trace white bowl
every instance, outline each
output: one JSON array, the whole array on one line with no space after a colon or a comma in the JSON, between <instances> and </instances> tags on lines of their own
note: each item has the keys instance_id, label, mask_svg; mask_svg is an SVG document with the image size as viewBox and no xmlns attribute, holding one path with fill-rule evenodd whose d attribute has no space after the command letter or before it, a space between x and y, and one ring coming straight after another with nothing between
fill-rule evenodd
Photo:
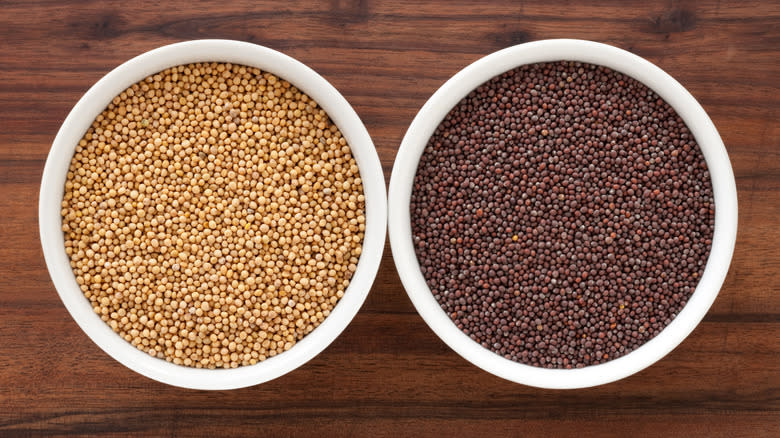
<instances>
[{"instance_id":1,"label":"white bowl","mask_svg":"<svg viewBox=\"0 0 780 438\"><path fill-rule=\"evenodd\" d=\"M225 40L198 40L169 45L149 51L122 64L103 77L79 100L64 122L55 139L45 165L41 184L39 204L39 221L41 241L47 266L57 291L71 315L86 334L111 357L140 374L171 385L199 389L229 389L250 386L276 378L302 365L327 347L344 329L356 314L366 298L377 272L383 250L386 230L386 194L382 168L370 136L356 113L342 95L328 82L313 70L293 58L268 48L244 42ZM209 370L180 366L151 356L137 349L123 339L95 314L89 302L80 291L65 251L60 212L67 171L76 146L98 114L102 112L114 97L133 84L152 74L173 66L197 62L227 62L256 67L285 79L317 101L338 127L349 144L358 166L364 188L366 215L366 227L361 256L357 268L343 297L323 323L287 351L254 365L228 369Z\"/></svg>"},{"instance_id":2,"label":"white bowl","mask_svg":"<svg viewBox=\"0 0 780 438\"><path fill-rule=\"evenodd\" d=\"M488 372L514 382L545 388L582 388L611 382L638 372L662 358L686 338L701 320L712 304L726 276L734 248L737 228L737 195L732 169L723 143L714 125L701 106L687 90L669 75L648 61L626 51L607 45L588 41L561 39L539 41L518 45L490 54L461 70L432 95L416 116L403 139L394 164L389 189L389 233L394 262L408 295L424 320L443 341L464 358ZM569 370L534 367L509 360L483 347L463 333L440 307L425 282L413 247L409 208L413 182L419 160L428 141L435 129L453 107L472 90L494 77L521 65L562 60L577 61L605 66L628 75L645 84L672 106L685 122L701 147L711 175L715 202L715 225L712 249L702 277L694 293L677 317L657 336L629 354L602 364Z\"/></svg>"}]
</instances>

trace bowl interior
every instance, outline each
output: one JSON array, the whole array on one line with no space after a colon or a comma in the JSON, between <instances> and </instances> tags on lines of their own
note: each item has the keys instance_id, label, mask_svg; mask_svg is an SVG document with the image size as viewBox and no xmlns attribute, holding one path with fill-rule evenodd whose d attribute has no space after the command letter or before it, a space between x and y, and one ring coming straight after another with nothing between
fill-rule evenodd
<instances>
[{"instance_id":1,"label":"bowl interior","mask_svg":"<svg viewBox=\"0 0 780 438\"><path fill-rule=\"evenodd\" d=\"M364 301L376 275L384 246L387 202L382 168L370 136L352 107L334 87L310 68L290 57L274 50L249 43L225 40L197 40L169 45L145 53L117 67L95 84L77 103L64 122L54 141L44 169L39 200L39 223L42 246L48 269L60 297L73 317L86 334L108 354L126 366L146 376L171 385L201 389L228 389L249 386L273 379L298 367L318 354L340 334L357 312ZM362 179L366 206L366 227L361 255L357 268L343 297L324 321L288 351L254 365L225 370L196 369L177 365L149 356L125 341L96 315L78 287L64 248L60 209L67 172L75 147L95 118L114 97L131 85L152 74L173 66L198 62L227 62L260 68L290 82L320 104L340 130L350 146Z\"/></svg>"},{"instance_id":2,"label":"bowl interior","mask_svg":"<svg viewBox=\"0 0 780 438\"><path fill-rule=\"evenodd\" d=\"M678 345L699 323L713 302L727 273L736 239L737 211L736 188L732 170L723 142L709 117L692 95L673 78L651 63L629 52L608 45L582 40L544 40L511 47L486 56L463 69L444 84L424 105L411 124L402 142L394 164L389 189L389 232L394 261L407 293L421 316L440 338L463 357L483 369L508 380L533 386L549 388L576 388L593 386L617 380L637 372L660 359ZM431 135L450 110L471 91L491 78L521 65L562 60L577 61L605 66L634 78L648 86L675 109L695 137L703 153L711 175L715 202L715 224L712 248L704 272L693 295L676 318L658 335L631 353L603 364L568 370L539 368L512 361L484 348L457 328L435 300L422 275L412 242L409 207L413 181L419 160Z\"/></svg>"}]
</instances>

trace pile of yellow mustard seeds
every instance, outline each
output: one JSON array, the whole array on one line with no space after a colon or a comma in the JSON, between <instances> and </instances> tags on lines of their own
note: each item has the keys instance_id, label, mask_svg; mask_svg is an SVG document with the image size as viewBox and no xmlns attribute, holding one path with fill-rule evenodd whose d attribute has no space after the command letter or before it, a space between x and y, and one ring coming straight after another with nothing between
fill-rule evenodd
<instances>
[{"instance_id":1,"label":"pile of yellow mustard seeds","mask_svg":"<svg viewBox=\"0 0 780 438\"><path fill-rule=\"evenodd\" d=\"M123 338L148 354L181 365L206 368L229 368L253 364L283 352L319 325L342 297L358 263L365 227L365 205L361 178L347 142L319 105L286 81L259 69L222 63L179 65L148 77L123 91L95 120L78 145L69 168L61 211L66 250L78 284L98 315Z\"/></svg>"}]
</instances>

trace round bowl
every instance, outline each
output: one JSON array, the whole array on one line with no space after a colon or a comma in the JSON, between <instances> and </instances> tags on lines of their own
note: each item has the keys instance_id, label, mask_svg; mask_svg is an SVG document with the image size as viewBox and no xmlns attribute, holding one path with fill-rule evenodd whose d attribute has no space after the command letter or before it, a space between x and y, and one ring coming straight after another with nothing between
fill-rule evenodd
<instances>
[{"instance_id":1,"label":"round bowl","mask_svg":"<svg viewBox=\"0 0 780 438\"><path fill-rule=\"evenodd\" d=\"M685 339L702 319L715 299L727 273L735 243L737 227L737 195L732 169L723 142L709 117L692 95L672 77L648 61L629 52L607 45L588 41L562 39L538 41L514 46L489 55L464 68L437 90L419 111L404 137L395 161L389 187L389 234L393 257L397 270L410 299L427 324L443 341L464 358L486 371L510 381L543 388L582 388L608 383L631 375L649 366L667 354ZM441 308L426 283L416 257L412 239L409 209L414 177L420 158L431 135L450 110L470 92L491 78L521 65L562 60L577 61L605 66L634 78L648 86L673 107L687 125L702 149L712 180L715 205L715 223L712 247L704 272L693 295L676 318L658 335L629 354L605 363L577 369L548 369L530 366L509 360L483 347L461 331Z\"/></svg>"},{"instance_id":2,"label":"round bowl","mask_svg":"<svg viewBox=\"0 0 780 438\"><path fill-rule=\"evenodd\" d=\"M326 348L345 328L356 314L366 297L376 275L383 251L386 229L386 194L382 168L370 136L357 114L341 94L319 74L293 58L271 49L250 43L226 40L197 40L169 45L149 51L126 62L107 74L85 93L66 118L53 143L45 165L40 189L39 214L40 237L47 266L54 284L65 306L83 331L103 350L125 366L145 376L171 385L197 389L229 389L250 386L276 378L302 365ZM80 291L66 255L60 213L66 176L76 145L98 114L102 112L114 97L133 84L152 74L173 66L198 62L227 62L255 67L287 80L319 103L339 128L350 146L363 182L366 214L366 226L362 250L357 268L343 297L324 321L289 350L254 365L228 369L198 369L177 365L148 355L124 340L95 314L89 302Z\"/></svg>"}]
</instances>

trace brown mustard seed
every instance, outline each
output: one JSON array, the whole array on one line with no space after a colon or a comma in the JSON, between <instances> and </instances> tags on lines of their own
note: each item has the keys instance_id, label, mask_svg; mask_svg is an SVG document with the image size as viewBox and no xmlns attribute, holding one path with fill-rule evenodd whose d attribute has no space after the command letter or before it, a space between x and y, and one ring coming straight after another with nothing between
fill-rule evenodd
<instances>
[{"instance_id":1,"label":"brown mustard seed","mask_svg":"<svg viewBox=\"0 0 780 438\"><path fill-rule=\"evenodd\" d=\"M714 208L712 188L705 160L693 136L672 108L647 87L631 78L604 67L574 62L558 62L523 66L493 78L469 94L444 119L430 139L420 161L414 183L410 208L414 246L425 278L439 304L461 330L483 346L514 361L547 368L573 368L601 363L623 356L653 338L675 318L695 290L709 254L713 234Z\"/></svg>"},{"instance_id":2,"label":"brown mustard seed","mask_svg":"<svg viewBox=\"0 0 780 438\"><path fill-rule=\"evenodd\" d=\"M254 364L289 349L325 319L343 295L358 262L365 228L364 197L358 169L347 142L319 105L283 79L255 68L221 63L202 63L174 67L150 76L125 90L98 116L76 148L67 177L61 211L66 249L78 284L98 315L120 336L147 354L181 365L203 368L228 368Z\"/></svg>"}]
</instances>

